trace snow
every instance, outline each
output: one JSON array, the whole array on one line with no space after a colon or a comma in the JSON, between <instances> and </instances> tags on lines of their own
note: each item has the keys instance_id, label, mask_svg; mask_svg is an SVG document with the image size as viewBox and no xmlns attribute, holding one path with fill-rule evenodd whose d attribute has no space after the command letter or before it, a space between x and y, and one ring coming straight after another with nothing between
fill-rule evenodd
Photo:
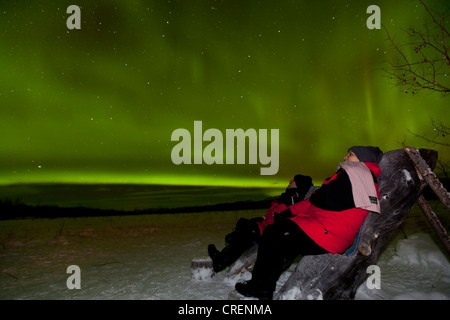
<instances>
[{"instance_id":1,"label":"snow","mask_svg":"<svg viewBox=\"0 0 450 320\"><path fill-rule=\"evenodd\" d=\"M377 264L380 268L381 272L381 290L369 290L363 283L357 291L356 299L397 299L401 300L410 299L434 299L432 300L450 299L450 266L446 257L439 249L428 234L422 233L418 233L410 236L406 239L401 240L386 249L383 255L379 259Z\"/></svg>"},{"instance_id":2,"label":"snow","mask_svg":"<svg viewBox=\"0 0 450 320\"><path fill-rule=\"evenodd\" d=\"M402 169L403 172L405 176L406 181L411 181L412 179L411 175L409 171L405 169Z\"/></svg>"},{"instance_id":3,"label":"snow","mask_svg":"<svg viewBox=\"0 0 450 320\"><path fill-rule=\"evenodd\" d=\"M224 243L224 236L232 229L239 218L260 216L264 215L264 210L202 213L78 218L30 219L0 221L0 299L122 299L219 300L228 299L229 292L234 290L234 284L241 279L249 279L251 275L247 272L233 277L226 277L224 272L214 275L207 269L201 270L196 274L191 274L190 264L193 258L207 259L207 245L214 242L220 249ZM427 230L418 230L414 222L406 239L400 231L383 252L377 264L381 271L381 289L368 289L364 282L358 289L355 299L450 299L450 266L447 257ZM71 264L80 267L80 289L67 289L67 280L72 274L66 271ZM288 278L291 268L280 277L279 286ZM318 292L312 299L320 299L322 293Z\"/></svg>"}]
</instances>

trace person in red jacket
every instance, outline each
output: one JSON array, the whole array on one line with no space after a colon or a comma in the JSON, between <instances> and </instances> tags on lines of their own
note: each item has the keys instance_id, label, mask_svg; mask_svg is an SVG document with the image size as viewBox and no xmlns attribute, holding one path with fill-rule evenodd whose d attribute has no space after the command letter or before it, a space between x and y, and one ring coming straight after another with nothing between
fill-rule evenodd
<instances>
[{"instance_id":1,"label":"person in red jacket","mask_svg":"<svg viewBox=\"0 0 450 320\"><path fill-rule=\"evenodd\" d=\"M240 218L236 224L234 231L225 236L226 245L220 252L213 243L208 245L208 253L213 262L213 271L218 272L223 270L238 259L242 254L256 243L260 241L264 228L274 222L274 214L286 210L289 206L302 200L312 186L312 181L311 177L298 174L291 180L290 180L285 192L281 194L277 200L272 202L271 206L264 217L259 217L250 219Z\"/></svg>"},{"instance_id":2,"label":"person in red jacket","mask_svg":"<svg viewBox=\"0 0 450 320\"><path fill-rule=\"evenodd\" d=\"M285 210L279 213L274 213L274 223L264 228L258 251L257 258L252 275L252 279L246 282L238 282L235 286L236 290L245 296L252 296L262 299L271 299L275 290L277 281L282 272L287 269L294 259L298 256L323 254L328 253L341 254L352 245L364 220L370 211L379 212L379 195L377 179L381 172L378 164L383 154L379 147L354 146L349 149L344 162L340 164L335 174L329 178L307 199L291 205Z\"/></svg>"}]
</instances>

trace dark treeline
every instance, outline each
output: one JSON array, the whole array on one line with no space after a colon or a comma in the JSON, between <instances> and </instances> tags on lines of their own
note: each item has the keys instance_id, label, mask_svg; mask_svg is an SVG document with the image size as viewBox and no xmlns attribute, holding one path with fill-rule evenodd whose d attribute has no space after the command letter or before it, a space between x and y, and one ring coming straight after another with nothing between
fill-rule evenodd
<instances>
[{"instance_id":1,"label":"dark treeline","mask_svg":"<svg viewBox=\"0 0 450 320\"><path fill-rule=\"evenodd\" d=\"M200 212L223 211L261 209L269 207L274 198L257 201L244 201L229 203L223 203L211 205L171 208L153 208L129 211L108 209L102 209L82 207L64 207L44 205L39 205L35 206L24 204L19 200L5 199L0 201L0 220L5 220L31 218L49 218L72 217L90 217L113 216L152 214L190 213Z\"/></svg>"},{"instance_id":2,"label":"dark treeline","mask_svg":"<svg viewBox=\"0 0 450 320\"><path fill-rule=\"evenodd\" d=\"M251 200L227 203L222 203L210 205L170 208L159 208L137 209L129 211L109 209L102 209L82 207L64 207L44 205L29 205L22 202L18 199L13 199L7 198L0 201L0 220L4 220L30 218L49 218L72 217L90 217L128 215L147 214L193 213L198 212L227 211L261 209L268 209L276 197L272 197L263 200L255 201ZM427 186L422 192L427 199L432 200L437 198L433 191ZM450 185L449 179L440 179L447 191Z\"/></svg>"}]
</instances>

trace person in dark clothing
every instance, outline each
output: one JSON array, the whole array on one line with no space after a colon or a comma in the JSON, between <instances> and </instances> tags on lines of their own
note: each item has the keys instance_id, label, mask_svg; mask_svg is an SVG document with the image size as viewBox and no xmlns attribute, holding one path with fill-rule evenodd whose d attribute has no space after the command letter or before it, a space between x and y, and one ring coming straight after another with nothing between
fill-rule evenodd
<instances>
[{"instance_id":1,"label":"person in dark clothing","mask_svg":"<svg viewBox=\"0 0 450 320\"><path fill-rule=\"evenodd\" d=\"M258 248L257 258L252 275L252 279L246 282L239 282L234 286L238 292L245 296L251 296L263 299L272 299L278 278L297 256L325 254L326 253L341 254L352 244L361 226L369 211L380 212L377 178L381 172L378 164L382 156L382 151L376 147L370 147L354 146L349 149L344 162L340 164L336 173L322 184L309 198L294 204L282 212L278 213L274 223L265 228Z\"/></svg>"},{"instance_id":2,"label":"person in dark clothing","mask_svg":"<svg viewBox=\"0 0 450 320\"><path fill-rule=\"evenodd\" d=\"M311 177L298 174L290 182L284 193L282 193L278 199L274 201L265 216L250 219L240 218L236 224L234 231L226 235L225 240L227 244L220 252L213 243L208 246L208 253L213 262L213 271L220 272L237 260L242 254L256 243L260 243L263 229L274 222L274 216L284 210L293 204L303 200L312 185L312 181Z\"/></svg>"}]
</instances>

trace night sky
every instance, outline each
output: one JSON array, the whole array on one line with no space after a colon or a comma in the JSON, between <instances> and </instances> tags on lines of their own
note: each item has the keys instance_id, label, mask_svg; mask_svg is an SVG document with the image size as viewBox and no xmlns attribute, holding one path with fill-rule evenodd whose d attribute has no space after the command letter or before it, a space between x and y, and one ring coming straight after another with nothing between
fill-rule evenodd
<instances>
[{"instance_id":1,"label":"night sky","mask_svg":"<svg viewBox=\"0 0 450 320\"><path fill-rule=\"evenodd\" d=\"M440 151L440 157L448 160L449 152L412 135L409 131L426 136L434 135L430 119L449 119L448 97L423 91L414 95L391 82L380 69L398 56L388 45L386 31L366 28L367 7L374 3L381 8L381 22L398 41L406 41L404 28L422 26L427 14L419 2L410 0L385 1L214 1L210 0L194 1L51 1L1 1L0 7L0 184L33 183L100 183L283 187L295 173L309 174L318 184L332 173L351 145L377 145L384 151L402 147L402 142L417 147L431 147ZM170 154L177 142L171 140L172 131L183 127L193 134L194 121L202 121L204 131L212 127L224 133L226 129L279 129L279 171L274 175L260 175L261 164L173 164ZM73 3L81 8L81 29L68 30L66 9ZM450 11L447 1L427 1L431 7L441 13Z\"/></svg>"}]
</instances>

